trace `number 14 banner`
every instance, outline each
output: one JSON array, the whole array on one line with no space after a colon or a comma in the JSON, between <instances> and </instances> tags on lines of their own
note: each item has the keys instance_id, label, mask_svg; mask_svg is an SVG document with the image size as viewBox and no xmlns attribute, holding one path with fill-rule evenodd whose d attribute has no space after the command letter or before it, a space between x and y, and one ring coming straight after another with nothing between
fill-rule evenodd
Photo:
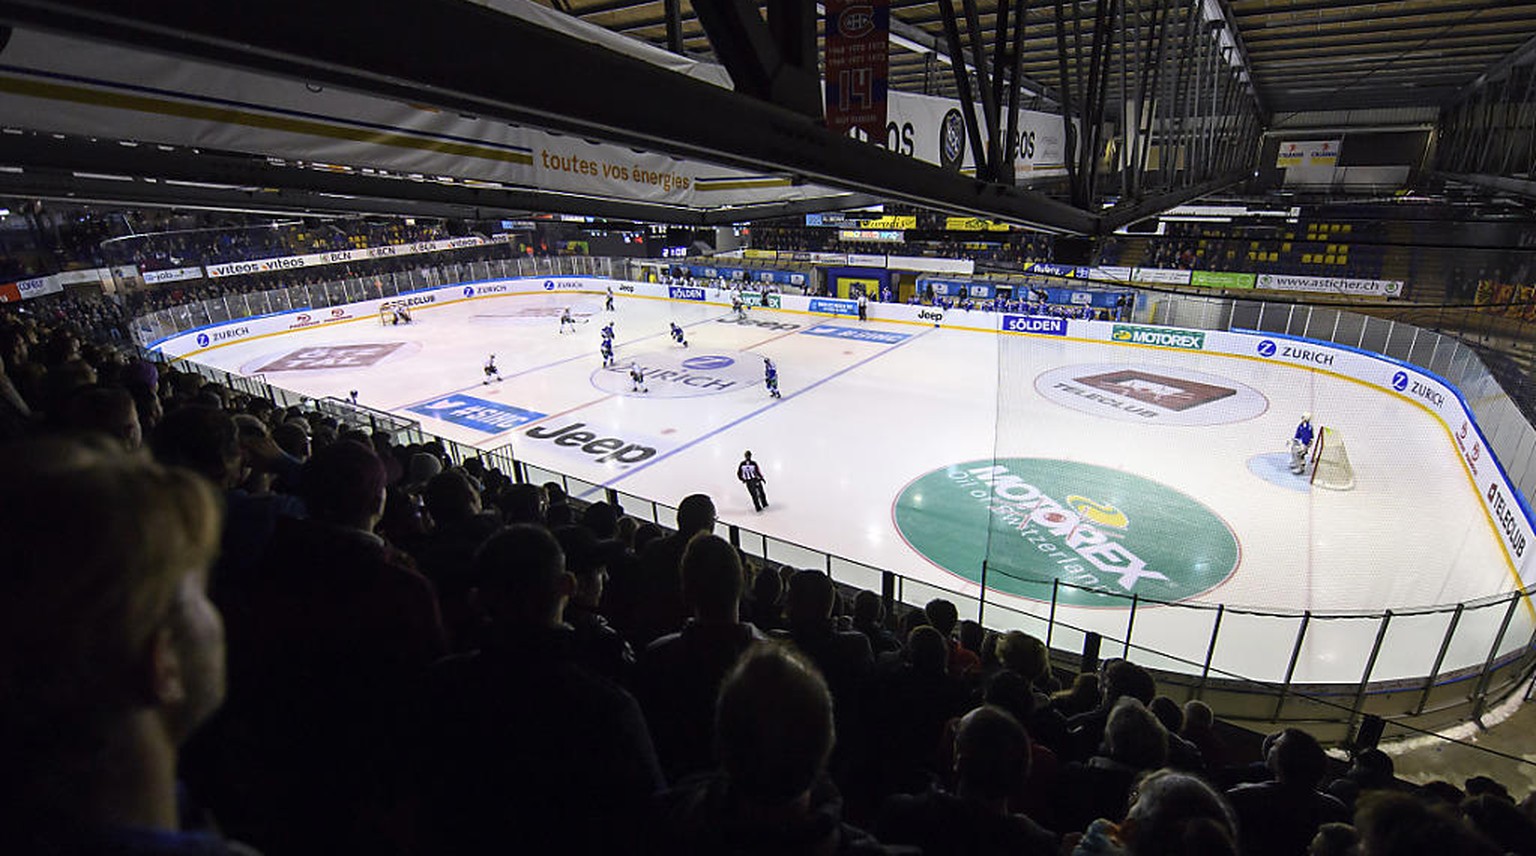
<instances>
[{"instance_id":1,"label":"number 14 banner","mask_svg":"<svg viewBox=\"0 0 1536 856\"><path fill-rule=\"evenodd\" d=\"M877 140L885 139L887 115L887 87L889 68L889 0L825 0L825 51L824 64L827 127L842 135L857 127L862 138Z\"/></svg>"}]
</instances>

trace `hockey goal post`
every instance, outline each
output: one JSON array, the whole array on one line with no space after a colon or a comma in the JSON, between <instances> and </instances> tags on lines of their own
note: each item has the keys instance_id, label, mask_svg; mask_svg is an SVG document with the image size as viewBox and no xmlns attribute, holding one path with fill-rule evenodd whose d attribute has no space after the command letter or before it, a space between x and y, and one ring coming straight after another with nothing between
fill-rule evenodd
<instances>
[{"instance_id":1,"label":"hockey goal post","mask_svg":"<svg viewBox=\"0 0 1536 856\"><path fill-rule=\"evenodd\" d=\"M1342 434L1334 428L1324 426L1319 433L1312 452L1312 467L1310 481L1314 486L1334 490L1351 490L1355 485L1355 475L1349 459Z\"/></svg>"},{"instance_id":2,"label":"hockey goal post","mask_svg":"<svg viewBox=\"0 0 1536 856\"><path fill-rule=\"evenodd\" d=\"M410 312L409 307L402 303L397 301L385 301L379 305L378 314L380 325L387 326L394 324L396 320L395 316L397 309L404 309L409 317L409 322L414 322L415 318L414 314Z\"/></svg>"}]
</instances>

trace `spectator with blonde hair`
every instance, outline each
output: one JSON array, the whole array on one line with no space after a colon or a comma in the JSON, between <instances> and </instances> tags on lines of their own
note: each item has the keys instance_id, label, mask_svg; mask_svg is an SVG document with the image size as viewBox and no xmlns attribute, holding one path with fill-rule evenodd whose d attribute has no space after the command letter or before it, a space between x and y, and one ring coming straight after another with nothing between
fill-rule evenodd
<instances>
[{"instance_id":1,"label":"spectator with blonde hair","mask_svg":"<svg viewBox=\"0 0 1536 856\"><path fill-rule=\"evenodd\" d=\"M12 852L224 853L227 848L214 836L185 830L179 810L176 771L180 746L222 702L225 688L224 634L220 614L206 596L207 574L219 545L220 512L214 488L190 472L163 467L100 441L68 442L49 440L9 448L0 467L0 538L9 553L0 580L0 684L6 688L0 711L0 810ZM60 537L60 515L92 524L91 537Z\"/></svg>"}]
</instances>

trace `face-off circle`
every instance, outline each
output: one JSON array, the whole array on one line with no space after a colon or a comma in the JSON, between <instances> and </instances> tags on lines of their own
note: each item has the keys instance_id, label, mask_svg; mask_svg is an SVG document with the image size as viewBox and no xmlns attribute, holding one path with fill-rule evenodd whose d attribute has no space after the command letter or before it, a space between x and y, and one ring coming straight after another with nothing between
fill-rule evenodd
<instances>
[{"instance_id":1,"label":"face-off circle","mask_svg":"<svg viewBox=\"0 0 1536 856\"><path fill-rule=\"evenodd\" d=\"M1056 580L1058 602L1079 606L1129 607L1131 595L1164 602L1197 598L1226 580L1237 567L1241 554L1237 537L1223 519L1199 501L1153 480L1114 469L1071 461L1030 458L1002 458L969 461L930 471L908 484L894 501L893 516L899 532L912 548L939 567L979 584L983 560L988 564L987 587L1009 594L1044 601L1050 600Z\"/></svg>"},{"instance_id":2,"label":"face-off circle","mask_svg":"<svg viewBox=\"0 0 1536 856\"><path fill-rule=\"evenodd\" d=\"M596 369L591 376L592 385L605 392L656 398L683 398L727 394L760 387L763 382L762 356L753 353L734 351L693 352L683 349L629 353L619 348L614 366ZM649 393L634 392L630 372L631 362L642 370Z\"/></svg>"}]
</instances>

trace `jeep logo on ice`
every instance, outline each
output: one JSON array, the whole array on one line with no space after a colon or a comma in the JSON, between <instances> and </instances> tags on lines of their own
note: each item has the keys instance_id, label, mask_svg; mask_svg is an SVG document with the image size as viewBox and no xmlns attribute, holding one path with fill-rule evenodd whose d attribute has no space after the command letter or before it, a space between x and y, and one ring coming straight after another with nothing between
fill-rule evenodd
<instances>
[{"instance_id":1,"label":"jeep logo on ice","mask_svg":"<svg viewBox=\"0 0 1536 856\"><path fill-rule=\"evenodd\" d=\"M1002 327L1004 331L1060 336L1065 335L1067 328L1066 320L1061 318L1042 316L1025 316L1008 314L1003 316Z\"/></svg>"},{"instance_id":2,"label":"jeep logo on ice","mask_svg":"<svg viewBox=\"0 0 1536 856\"><path fill-rule=\"evenodd\" d=\"M599 436L597 432L583 429L587 427L584 422L577 422L558 428L531 427L524 431L524 436L537 440L550 440L557 446L571 448L593 457L596 463L603 464L612 462L627 466L649 459L657 454L657 449L616 438Z\"/></svg>"},{"instance_id":3,"label":"jeep logo on ice","mask_svg":"<svg viewBox=\"0 0 1536 856\"><path fill-rule=\"evenodd\" d=\"M1259 355L1267 358L1275 355L1277 351L1277 346L1272 340L1262 340L1257 347L1257 352Z\"/></svg>"},{"instance_id":4,"label":"jeep logo on ice","mask_svg":"<svg viewBox=\"0 0 1536 856\"><path fill-rule=\"evenodd\" d=\"M1398 371L1392 376L1391 383L1392 388L1400 392L1406 390L1408 383L1408 375L1403 371Z\"/></svg>"},{"instance_id":5,"label":"jeep logo on ice","mask_svg":"<svg viewBox=\"0 0 1536 856\"><path fill-rule=\"evenodd\" d=\"M786 331L798 329L801 325L784 322L778 322L762 321L754 319L728 317L716 319L718 323L760 328L765 330Z\"/></svg>"}]
</instances>

